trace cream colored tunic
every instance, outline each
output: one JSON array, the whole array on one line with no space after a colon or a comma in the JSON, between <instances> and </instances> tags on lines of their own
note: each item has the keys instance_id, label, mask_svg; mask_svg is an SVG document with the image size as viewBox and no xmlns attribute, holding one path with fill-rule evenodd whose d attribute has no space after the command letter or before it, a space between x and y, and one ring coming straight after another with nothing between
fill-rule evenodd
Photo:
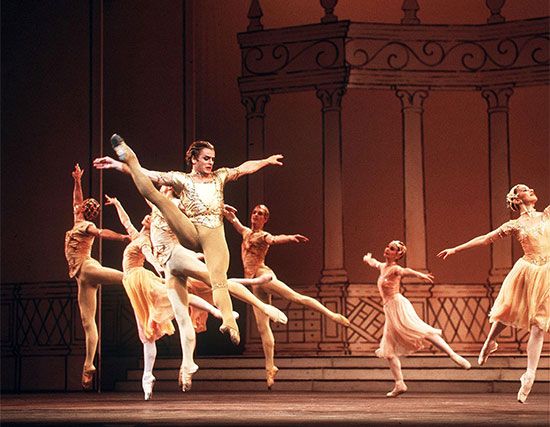
<instances>
[{"instance_id":1,"label":"cream colored tunic","mask_svg":"<svg viewBox=\"0 0 550 427\"><path fill-rule=\"evenodd\" d=\"M91 259L91 252L95 237L87 232L87 230L90 225L95 225L91 222L82 220L75 223L72 229L66 232L65 237L65 256L67 260L69 269L69 277L73 278L78 274L82 265L86 260Z\"/></svg>"}]
</instances>

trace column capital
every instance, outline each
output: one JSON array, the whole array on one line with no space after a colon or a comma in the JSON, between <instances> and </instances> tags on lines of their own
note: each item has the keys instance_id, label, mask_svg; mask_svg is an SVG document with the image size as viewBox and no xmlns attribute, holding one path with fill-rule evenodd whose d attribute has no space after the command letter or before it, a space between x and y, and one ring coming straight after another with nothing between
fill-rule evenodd
<instances>
[{"instance_id":1,"label":"column capital","mask_svg":"<svg viewBox=\"0 0 550 427\"><path fill-rule=\"evenodd\" d=\"M265 117L265 107L270 98L269 94L247 94L245 95L241 95L241 103L245 106L246 110L246 118L250 119L258 117L261 118Z\"/></svg>"},{"instance_id":2,"label":"column capital","mask_svg":"<svg viewBox=\"0 0 550 427\"><path fill-rule=\"evenodd\" d=\"M508 86L506 87L488 87L482 88L481 95L486 100L488 108L489 113L497 111L508 111L509 104L509 100L513 92L513 88Z\"/></svg>"},{"instance_id":3,"label":"column capital","mask_svg":"<svg viewBox=\"0 0 550 427\"><path fill-rule=\"evenodd\" d=\"M395 94L401 100L402 110L406 110L411 109L421 113L423 112L423 106L424 100L428 97L429 93L428 89L422 88L397 88Z\"/></svg>"},{"instance_id":4,"label":"column capital","mask_svg":"<svg viewBox=\"0 0 550 427\"><path fill-rule=\"evenodd\" d=\"M341 111L341 102L344 94L346 90L346 88L342 86L338 86L336 87L317 87L316 96L321 100L322 104L322 111Z\"/></svg>"}]
</instances>

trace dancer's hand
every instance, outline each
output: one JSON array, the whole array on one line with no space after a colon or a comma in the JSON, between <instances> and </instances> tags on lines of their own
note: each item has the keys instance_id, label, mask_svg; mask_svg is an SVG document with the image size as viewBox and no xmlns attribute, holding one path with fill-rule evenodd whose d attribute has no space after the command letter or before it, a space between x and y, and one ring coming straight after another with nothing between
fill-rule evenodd
<instances>
[{"instance_id":1,"label":"dancer's hand","mask_svg":"<svg viewBox=\"0 0 550 427\"><path fill-rule=\"evenodd\" d=\"M364 254L363 261L363 262L368 263L370 262L372 258L372 254L370 252L365 255Z\"/></svg>"},{"instance_id":2,"label":"dancer's hand","mask_svg":"<svg viewBox=\"0 0 550 427\"><path fill-rule=\"evenodd\" d=\"M78 163L76 163L74 169L72 173L72 177L76 180L81 180L81 178L84 172L80 167Z\"/></svg>"},{"instance_id":3,"label":"dancer's hand","mask_svg":"<svg viewBox=\"0 0 550 427\"><path fill-rule=\"evenodd\" d=\"M281 166L284 164L280 161L283 159L283 155L279 154L275 155L273 155L265 159L265 161L268 163L266 164L273 165Z\"/></svg>"},{"instance_id":4,"label":"dancer's hand","mask_svg":"<svg viewBox=\"0 0 550 427\"><path fill-rule=\"evenodd\" d=\"M437 256L438 257L445 259L446 259L448 256L453 255L456 253L456 249L454 248L447 248L449 249L445 249L438 253Z\"/></svg>"},{"instance_id":5,"label":"dancer's hand","mask_svg":"<svg viewBox=\"0 0 550 427\"><path fill-rule=\"evenodd\" d=\"M297 243L305 243L309 241L309 239L308 238L304 236L299 234L296 234L291 236L291 241Z\"/></svg>"},{"instance_id":6,"label":"dancer's hand","mask_svg":"<svg viewBox=\"0 0 550 427\"><path fill-rule=\"evenodd\" d=\"M223 210L223 214L226 219L230 222L233 222L236 218L237 209L230 205L226 204L224 204Z\"/></svg>"},{"instance_id":7,"label":"dancer's hand","mask_svg":"<svg viewBox=\"0 0 550 427\"><path fill-rule=\"evenodd\" d=\"M106 202L105 200L105 205L116 205L120 203L116 197L111 197L106 194L105 193Z\"/></svg>"},{"instance_id":8,"label":"dancer's hand","mask_svg":"<svg viewBox=\"0 0 550 427\"><path fill-rule=\"evenodd\" d=\"M419 273L418 276L423 279L429 282L429 283L433 283L434 277L434 275L430 273L425 274L423 273Z\"/></svg>"},{"instance_id":9,"label":"dancer's hand","mask_svg":"<svg viewBox=\"0 0 550 427\"><path fill-rule=\"evenodd\" d=\"M123 171L123 163L112 158L108 156L103 157L94 159L93 164L93 166L97 169L115 169L119 171Z\"/></svg>"}]
</instances>

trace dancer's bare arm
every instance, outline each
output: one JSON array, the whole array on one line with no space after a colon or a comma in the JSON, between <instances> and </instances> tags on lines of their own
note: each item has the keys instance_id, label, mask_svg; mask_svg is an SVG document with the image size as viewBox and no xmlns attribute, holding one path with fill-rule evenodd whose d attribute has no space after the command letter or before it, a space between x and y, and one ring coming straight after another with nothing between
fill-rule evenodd
<instances>
[{"instance_id":1,"label":"dancer's bare arm","mask_svg":"<svg viewBox=\"0 0 550 427\"><path fill-rule=\"evenodd\" d=\"M130 219L127 213L120 202L116 197L112 197L105 195L106 200L105 205L115 206L121 223L125 228L131 239L134 240L139 236L139 231L135 228Z\"/></svg>"},{"instance_id":2,"label":"dancer's bare arm","mask_svg":"<svg viewBox=\"0 0 550 427\"><path fill-rule=\"evenodd\" d=\"M284 158L281 154L276 154L261 160L250 160L245 162L236 168L239 172L238 177L254 173L267 166L272 165L281 166L284 164L280 161Z\"/></svg>"},{"instance_id":3,"label":"dancer's bare arm","mask_svg":"<svg viewBox=\"0 0 550 427\"><path fill-rule=\"evenodd\" d=\"M373 257L372 256L372 255L369 251L363 258L363 262L374 268L379 268L379 266L381 263Z\"/></svg>"},{"instance_id":4,"label":"dancer's bare arm","mask_svg":"<svg viewBox=\"0 0 550 427\"><path fill-rule=\"evenodd\" d=\"M143 245L141 248L141 252L145 257L147 261L148 262L152 265L160 277L164 277L164 270L157 260L153 253L152 249L150 245Z\"/></svg>"},{"instance_id":5,"label":"dancer's bare arm","mask_svg":"<svg viewBox=\"0 0 550 427\"><path fill-rule=\"evenodd\" d=\"M426 274L415 270L410 268L402 268L401 271L401 276L414 276L422 279L431 283L433 283L434 278L433 274L429 273Z\"/></svg>"},{"instance_id":6,"label":"dancer's bare arm","mask_svg":"<svg viewBox=\"0 0 550 427\"><path fill-rule=\"evenodd\" d=\"M443 250L436 255L439 257L445 259L449 256L461 251L479 246L489 245L496 240L505 237L500 228L483 235L478 236L462 244L452 248L448 248Z\"/></svg>"},{"instance_id":7,"label":"dancer's bare arm","mask_svg":"<svg viewBox=\"0 0 550 427\"><path fill-rule=\"evenodd\" d=\"M93 164L96 169L113 169L126 174L130 174L130 171L127 165L124 163L107 156L103 157L94 159ZM155 183L161 183L161 176L162 172L155 171L151 171L142 167L141 166L141 171ZM172 184L167 183L163 181L165 183L170 185Z\"/></svg>"},{"instance_id":8,"label":"dancer's bare arm","mask_svg":"<svg viewBox=\"0 0 550 427\"><path fill-rule=\"evenodd\" d=\"M233 206L225 204L224 207L223 214L226 220L230 222L239 234L243 235L246 231L251 230L242 224L239 220L236 215L237 210Z\"/></svg>"},{"instance_id":9,"label":"dancer's bare arm","mask_svg":"<svg viewBox=\"0 0 550 427\"><path fill-rule=\"evenodd\" d=\"M86 231L90 234L104 239L124 242L128 242L132 240L129 235L124 235L116 232L109 229L100 229L92 224L88 226Z\"/></svg>"},{"instance_id":10,"label":"dancer's bare arm","mask_svg":"<svg viewBox=\"0 0 550 427\"><path fill-rule=\"evenodd\" d=\"M82 211L80 210L80 206L83 201L83 195L81 183L81 179L83 174L83 171L77 163L74 168L72 175L74 180L73 197L73 209L74 221L75 223L80 220L83 220L84 218Z\"/></svg>"},{"instance_id":11,"label":"dancer's bare arm","mask_svg":"<svg viewBox=\"0 0 550 427\"><path fill-rule=\"evenodd\" d=\"M282 234L280 235L270 235L266 238L266 242L271 245L291 243L305 243L309 241L309 239L301 234L297 234L289 235Z\"/></svg>"}]
</instances>

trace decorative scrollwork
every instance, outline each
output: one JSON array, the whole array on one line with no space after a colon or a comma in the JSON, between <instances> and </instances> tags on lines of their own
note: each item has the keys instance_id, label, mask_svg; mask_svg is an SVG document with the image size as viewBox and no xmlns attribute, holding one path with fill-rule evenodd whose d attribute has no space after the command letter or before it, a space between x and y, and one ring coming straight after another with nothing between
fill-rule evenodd
<instances>
[{"instance_id":1,"label":"decorative scrollwork","mask_svg":"<svg viewBox=\"0 0 550 427\"><path fill-rule=\"evenodd\" d=\"M296 69L307 69L311 68L313 63L315 68L322 69L328 69L333 67L339 65L339 59L343 65L343 56L338 45L334 41L326 39L313 42L306 45L301 44L297 45L288 45L280 44L260 47L256 46L247 49L243 55L243 69L249 74L257 76L275 74L281 70L290 71ZM296 51L291 53L291 49L296 49Z\"/></svg>"}]
</instances>

